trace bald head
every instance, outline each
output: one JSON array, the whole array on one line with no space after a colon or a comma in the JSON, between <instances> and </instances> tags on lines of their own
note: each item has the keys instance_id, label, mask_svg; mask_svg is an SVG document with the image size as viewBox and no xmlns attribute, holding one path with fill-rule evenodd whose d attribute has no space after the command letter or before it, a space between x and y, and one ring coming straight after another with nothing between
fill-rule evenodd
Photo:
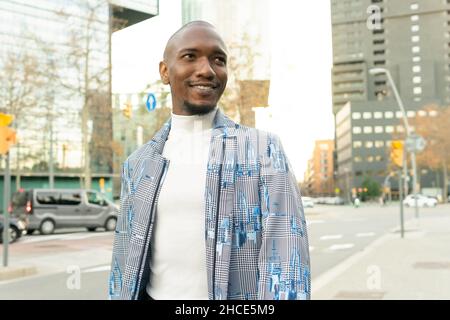
<instances>
[{"instance_id":1,"label":"bald head","mask_svg":"<svg viewBox=\"0 0 450 320\"><path fill-rule=\"evenodd\" d=\"M185 115L202 114L210 111L215 108L226 86L227 80L227 52L224 42L216 30L210 23L203 21L194 21L185 25L172 35L168 41L164 53L164 58L159 65L159 70L163 84L167 84L171 86L172 103L174 114Z\"/></svg>"},{"instance_id":2,"label":"bald head","mask_svg":"<svg viewBox=\"0 0 450 320\"><path fill-rule=\"evenodd\" d=\"M218 33L217 32L215 27L210 23L205 21L199 20L195 21L192 21L187 23L180 28L171 36L167 42L164 52L163 57L164 61L167 61L173 52L174 48L176 44L186 31L192 28L199 27L208 28L210 29L217 34L217 36L224 48L226 47L225 44Z\"/></svg>"}]
</instances>

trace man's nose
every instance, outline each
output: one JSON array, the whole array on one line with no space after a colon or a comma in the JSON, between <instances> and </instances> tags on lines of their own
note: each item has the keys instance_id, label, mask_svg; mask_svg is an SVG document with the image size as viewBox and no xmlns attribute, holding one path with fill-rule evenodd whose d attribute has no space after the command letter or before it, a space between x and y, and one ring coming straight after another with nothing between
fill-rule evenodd
<instances>
[{"instance_id":1,"label":"man's nose","mask_svg":"<svg viewBox=\"0 0 450 320\"><path fill-rule=\"evenodd\" d=\"M211 65L211 64L208 58L207 57L203 57L199 59L198 60L198 64L196 70L196 75L200 77L203 77L209 79L213 78L215 76L215 72Z\"/></svg>"}]
</instances>

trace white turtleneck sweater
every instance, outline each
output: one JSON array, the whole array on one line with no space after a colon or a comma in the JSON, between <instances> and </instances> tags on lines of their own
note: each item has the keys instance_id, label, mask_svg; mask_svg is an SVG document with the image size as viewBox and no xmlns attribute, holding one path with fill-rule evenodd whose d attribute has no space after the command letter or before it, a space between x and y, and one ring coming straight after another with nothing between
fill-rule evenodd
<instances>
[{"instance_id":1,"label":"white turtleneck sweater","mask_svg":"<svg viewBox=\"0 0 450 320\"><path fill-rule=\"evenodd\" d=\"M208 157L214 117L218 108L204 115L183 116L172 113L171 129L163 151L163 156L171 161L159 195L153 232L151 261L150 266L150 280L147 286L147 293L155 300L201 300L208 299L205 240L204 195Z\"/></svg>"}]
</instances>

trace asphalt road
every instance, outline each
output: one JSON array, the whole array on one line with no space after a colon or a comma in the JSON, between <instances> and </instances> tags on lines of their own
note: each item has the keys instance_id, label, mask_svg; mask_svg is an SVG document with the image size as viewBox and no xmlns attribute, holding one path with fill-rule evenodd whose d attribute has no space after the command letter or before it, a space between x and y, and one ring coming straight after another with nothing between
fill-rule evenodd
<instances>
[{"instance_id":1,"label":"asphalt road","mask_svg":"<svg viewBox=\"0 0 450 320\"><path fill-rule=\"evenodd\" d=\"M96 300L107 299L107 294L110 258L113 233L100 232L91 233L78 228L78 230L63 230L54 235L46 236L34 235L26 236L11 247L12 263L35 263L44 266L39 274L31 277L0 282L0 299L77 299ZM390 205L383 207L376 205L364 205L358 209L348 206L320 206L306 209L306 219L308 224L313 284L315 278L334 267L347 258L362 250L378 238L398 227L400 220L399 209L397 205ZM426 214L432 210L436 212L448 210L448 207L422 208L420 214ZM405 209L405 220L414 217L414 209Z\"/></svg>"}]
</instances>

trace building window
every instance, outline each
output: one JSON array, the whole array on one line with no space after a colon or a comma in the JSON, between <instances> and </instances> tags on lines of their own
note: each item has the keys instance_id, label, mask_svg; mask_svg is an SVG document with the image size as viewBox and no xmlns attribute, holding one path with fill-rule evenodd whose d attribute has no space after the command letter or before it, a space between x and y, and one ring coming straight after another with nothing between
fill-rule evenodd
<instances>
[{"instance_id":1,"label":"building window","mask_svg":"<svg viewBox=\"0 0 450 320\"><path fill-rule=\"evenodd\" d=\"M414 63L417 63L421 61L421 57L419 56L414 56L412 60Z\"/></svg>"},{"instance_id":2,"label":"building window","mask_svg":"<svg viewBox=\"0 0 450 320\"><path fill-rule=\"evenodd\" d=\"M385 132L388 133L393 133L394 131L394 127L392 126L386 126L385 128Z\"/></svg>"},{"instance_id":3,"label":"building window","mask_svg":"<svg viewBox=\"0 0 450 320\"><path fill-rule=\"evenodd\" d=\"M438 114L436 110L432 110L430 111L429 112L429 116L434 117L436 117Z\"/></svg>"},{"instance_id":4,"label":"building window","mask_svg":"<svg viewBox=\"0 0 450 320\"><path fill-rule=\"evenodd\" d=\"M394 117L394 113L391 111L386 111L385 114L385 118L388 119L392 119Z\"/></svg>"},{"instance_id":5,"label":"building window","mask_svg":"<svg viewBox=\"0 0 450 320\"><path fill-rule=\"evenodd\" d=\"M422 110L419 110L418 113L419 116L422 117L426 116L427 115L426 111Z\"/></svg>"},{"instance_id":6,"label":"building window","mask_svg":"<svg viewBox=\"0 0 450 320\"><path fill-rule=\"evenodd\" d=\"M381 155L377 155L376 157L375 155L375 161L380 162L384 160L382 156Z\"/></svg>"},{"instance_id":7,"label":"building window","mask_svg":"<svg viewBox=\"0 0 450 320\"><path fill-rule=\"evenodd\" d=\"M353 130L353 134L360 134L362 132L361 127L353 127L352 132Z\"/></svg>"},{"instance_id":8,"label":"building window","mask_svg":"<svg viewBox=\"0 0 450 320\"><path fill-rule=\"evenodd\" d=\"M374 112L374 118L377 119L382 119L383 115L383 113L381 112Z\"/></svg>"},{"instance_id":9,"label":"building window","mask_svg":"<svg viewBox=\"0 0 450 320\"><path fill-rule=\"evenodd\" d=\"M363 118L366 119L371 119L372 117L372 113L370 112L364 112L363 114Z\"/></svg>"},{"instance_id":10,"label":"building window","mask_svg":"<svg viewBox=\"0 0 450 320\"><path fill-rule=\"evenodd\" d=\"M353 112L352 115L352 119L361 119L361 113L357 112Z\"/></svg>"},{"instance_id":11,"label":"building window","mask_svg":"<svg viewBox=\"0 0 450 320\"><path fill-rule=\"evenodd\" d=\"M396 118L400 119L401 117L402 119L403 115L401 111L396 111Z\"/></svg>"},{"instance_id":12,"label":"building window","mask_svg":"<svg viewBox=\"0 0 450 320\"><path fill-rule=\"evenodd\" d=\"M403 133L405 130L403 126L404 125L399 125L396 127L396 131L399 133Z\"/></svg>"},{"instance_id":13,"label":"building window","mask_svg":"<svg viewBox=\"0 0 450 320\"><path fill-rule=\"evenodd\" d=\"M415 95L419 95L422 94L422 88L420 87L414 87L413 91Z\"/></svg>"},{"instance_id":14,"label":"building window","mask_svg":"<svg viewBox=\"0 0 450 320\"><path fill-rule=\"evenodd\" d=\"M415 111L407 111L407 117L412 118L416 117L415 116Z\"/></svg>"},{"instance_id":15,"label":"building window","mask_svg":"<svg viewBox=\"0 0 450 320\"><path fill-rule=\"evenodd\" d=\"M362 146L362 141L354 141L353 144L353 148L361 148Z\"/></svg>"},{"instance_id":16,"label":"building window","mask_svg":"<svg viewBox=\"0 0 450 320\"><path fill-rule=\"evenodd\" d=\"M410 9L413 10L418 10L419 6L417 3L414 3L410 5Z\"/></svg>"},{"instance_id":17,"label":"building window","mask_svg":"<svg viewBox=\"0 0 450 320\"><path fill-rule=\"evenodd\" d=\"M383 133L383 127L381 126L375 126L374 130L375 128L375 133Z\"/></svg>"},{"instance_id":18,"label":"building window","mask_svg":"<svg viewBox=\"0 0 450 320\"><path fill-rule=\"evenodd\" d=\"M362 162L362 158L359 156L355 156L354 158L354 162Z\"/></svg>"},{"instance_id":19,"label":"building window","mask_svg":"<svg viewBox=\"0 0 450 320\"><path fill-rule=\"evenodd\" d=\"M415 22L419 20L419 16L417 15L412 15L411 17L411 21Z\"/></svg>"},{"instance_id":20,"label":"building window","mask_svg":"<svg viewBox=\"0 0 450 320\"><path fill-rule=\"evenodd\" d=\"M380 140L376 140L378 141L375 141L375 146L376 148L380 148L384 147L384 141Z\"/></svg>"},{"instance_id":21,"label":"building window","mask_svg":"<svg viewBox=\"0 0 450 320\"><path fill-rule=\"evenodd\" d=\"M413 46L412 49L412 53L419 53L420 51L420 46Z\"/></svg>"},{"instance_id":22,"label":"building window","mask_svg":"<svg viewBox=\"0 0 450 320\"><path fill-rule=\"evenodd\" d=\"M368 162L373 162L374 161L374 157L372 156L368 156L367 159Z\"/></svg>"},{"instance_id":23,"label":"building window","mask_svg":"<svg viewBox=\"0 0 450 320\"><path fill-rule=\"evenodd\" d=\"M415 35L411 37L411 41L415 43L419 42L420 40L420 39L419 35Z\"/></svg>"},{"instance_id":24,"label":"building window","mask_svg":"<svg viewBox=\"0 0 450 320\"><path fill-rule=\"evenodd\" d=\"M364 130L363 130L365 134L371 134L372 132L373 131L371 126L364 126Z\"/></svg>"},{"instance_id":25,"label":"building window","mask_svg":"<svg viewBox=\"0 0 450 320\"><path fill-rule=\"evenodd\" d=\"M412 25L411 27L411 31L414 32L418 32L420 28L419 25Z\"/></svg>"},{"instance_id":26,"label":"building window","mask_svg":"<svg viewBox=\"0 0 450 320\"><path fill-rule=\"evenodd\" d=\"M365 144L365 148L373 148L373 142L371 141L366 141Z\"/></svg>"},{"instance_id":27,"label":"building window","mask_svg":"<svg viewBox=\"0 0 450 320\"><path fill-rule=\"evenodd\" d=\"M417 73L421 72L421 66L416 66L418 65L412 67L412 71L415 73Z\"/></svg>"},{"instance_id":28,"label":"building window","mask_svg":"<svg viewBox=\"0 0 450 320\"><path fill-rule=\"evenodd\" d=\"M420 76L414 76L413 79L413 83L416 84L420 84L422 79Z\"/></svg>"}]
</instances>

